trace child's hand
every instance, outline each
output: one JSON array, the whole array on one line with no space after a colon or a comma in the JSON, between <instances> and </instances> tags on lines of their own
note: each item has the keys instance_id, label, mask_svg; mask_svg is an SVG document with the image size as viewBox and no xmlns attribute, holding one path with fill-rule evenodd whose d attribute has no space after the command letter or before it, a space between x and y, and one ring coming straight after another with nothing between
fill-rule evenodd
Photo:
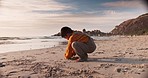
<instances>
[{"instance_id":1,"label":"child's hand","mask_svg":"<svg viewBox=\"0 0 148 78\"><path fill-rule=\"evenodd\" d=\"M70 60L74 60L79 59L79 57L71 57Z\"/></svg>"}]
</instances>

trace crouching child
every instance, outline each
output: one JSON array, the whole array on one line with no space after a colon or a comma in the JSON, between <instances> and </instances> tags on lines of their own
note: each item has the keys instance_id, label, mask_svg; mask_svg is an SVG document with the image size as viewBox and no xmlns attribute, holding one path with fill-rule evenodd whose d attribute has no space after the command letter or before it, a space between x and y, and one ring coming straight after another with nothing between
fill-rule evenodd
<instances>
[{"instance_id":1,"label":"crouching child","mask_svg":"<svg viewBox=\"0 0 148 78\"><path fill-rule=\"evenodd\" d=\"M68 42L66 49L65 56L66 59L72 59L76 57L73 57L77 54L79 57L75 59L77 62L82 62L87 61L88 57L88 53L91 53L95 51L96 47L96 46L93 39L91 37L84 33L80 32L75 32L69 27L62 27L61 30L61 36L69 41Z\"/></svg>"}]
</instances>

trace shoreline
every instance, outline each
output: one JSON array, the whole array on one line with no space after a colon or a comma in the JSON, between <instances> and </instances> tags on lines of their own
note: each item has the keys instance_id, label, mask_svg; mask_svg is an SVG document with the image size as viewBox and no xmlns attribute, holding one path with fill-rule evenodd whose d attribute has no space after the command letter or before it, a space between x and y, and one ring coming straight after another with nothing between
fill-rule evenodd
<instances>
[{"instance_id":1,"label":"shoreline","mask_svg":"<svg viewBox=\"0 0 148 78\"><path fill-rule=\"evenodd\" d=\"M62 45L64 45L62 44L66 42L64 41L57 41L59 42L54 41L52 42L39 42L35 43L35 42L26 43L22 43L8 44L4 44L0 45L0 53L4 53L15 52L29 50L42 49L44 49L57 46Z\"/></svg>"},{"instance_id":2,"label":"shoreline","mask_svg":"<svg viewBox=\"0 0 148 78\"><path fill-rule=\"evenodd\" d=\"M119 37L114 39L108 40L99 40L95 41L97 48L93 53L89 54L88 62L76 62L72 60L65 60L64 56L66 45L61 45L49 48L41 49L30 50L13 52L5 53L1 53L0 56L0 77L3 78L54 78L103 78L121 78L119 77L128 78L146 78L146 74L148 73L148 44L147 39L148 41L148 36L135 36L133 37L127 36L125 37Z\"/></svg>"}]
</instances>

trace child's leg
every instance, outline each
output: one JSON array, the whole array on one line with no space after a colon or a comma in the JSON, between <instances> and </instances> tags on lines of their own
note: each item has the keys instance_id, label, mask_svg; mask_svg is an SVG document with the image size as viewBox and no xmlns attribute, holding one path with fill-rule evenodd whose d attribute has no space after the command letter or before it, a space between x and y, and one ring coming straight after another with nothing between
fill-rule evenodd
<instances>
[{"instance_id":1,"label":"child's leg","mask_svg":"<svg viewBox=\"0 0 148 78\"><path fill-rule=\"evenodd\" d=\"M87 60L88 57L87 53L89 50L89 46L88 48L87 44L79 42L73 42L72 45L72 47L76 53L80 58L80 59Z\"/></svg>"},{"instance_id":2,"label":"child's leg","mask_svg":"<svg viewBox=\"0 0 148 78\"><path fill-rule=\"evenodd\" d=\"M93 39L91 37L89 41L87 42L89 43L86 43L89 48L88 52L86 53L91 53L95 51L96 47L96 44L95 44Z\"/></svg>"}]
</instances>

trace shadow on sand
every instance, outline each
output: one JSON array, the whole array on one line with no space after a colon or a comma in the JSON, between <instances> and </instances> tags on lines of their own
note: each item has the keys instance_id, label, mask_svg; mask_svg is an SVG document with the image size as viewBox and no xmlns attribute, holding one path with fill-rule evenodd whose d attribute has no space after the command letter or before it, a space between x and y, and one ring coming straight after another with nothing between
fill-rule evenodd
<instances>
[{"instance_id":1,"label":"shadow on sand","mask_svg":"<svg viewBox=\"0 0 148 78\"><path fill-rule=\"evenodd\" d=\"M132 64L141 64L148 63L148 59L144 59L132 58L88 58L88 62L102 62L115 63L119 63Z\"/></svg>"}]
</instances>

